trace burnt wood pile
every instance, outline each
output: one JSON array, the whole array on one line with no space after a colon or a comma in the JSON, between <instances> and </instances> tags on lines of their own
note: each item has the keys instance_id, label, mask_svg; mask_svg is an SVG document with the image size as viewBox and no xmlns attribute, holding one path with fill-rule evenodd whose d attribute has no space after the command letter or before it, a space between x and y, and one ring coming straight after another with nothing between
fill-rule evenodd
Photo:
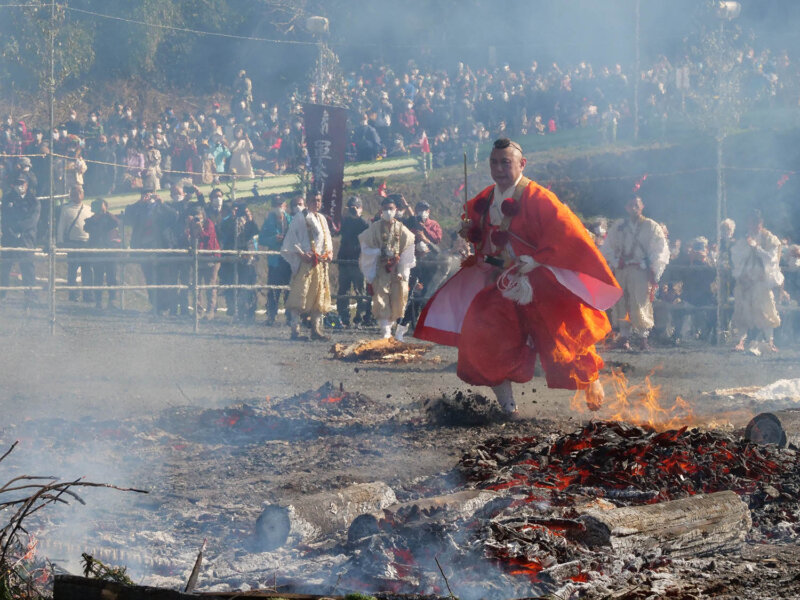
<instances>
[{"instance_id":1,"label":"burnt wood pile","mask_svg":"<svg viewBox=\"0 0 800 600\"><path fill-rule=\"evenodd\" d=\"M453 520L444 509L415 510L412 503L385 512L376 524L351 534L342 584L357 589L390 589L396 592L443 593L445 579L455 579L458 596L509 598L550 594L565 596L581 591L611 591L627 571L663 566L676 559L739 551L744 541L795 540L800 532L800 467L794 450L753 444L737 435L686 428L661 432L616 422L594 422L569 435L543 437L493 437L464 455L457 468L467 485L500 494L470 516ZM430 566L447 565L441 573Z\"/></svg>"}]
</instances>

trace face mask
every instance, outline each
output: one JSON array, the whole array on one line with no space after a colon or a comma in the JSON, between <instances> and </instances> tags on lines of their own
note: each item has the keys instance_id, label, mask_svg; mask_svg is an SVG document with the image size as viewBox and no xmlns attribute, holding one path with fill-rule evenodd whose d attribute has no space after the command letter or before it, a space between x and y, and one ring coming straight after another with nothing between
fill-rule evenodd
<instances>
[{"instance_id":1,"label":"face mask","mask_svg":"<svg viewBox=\"0 0 800 600\"><path fill-rule=\"evenodd\" d=\"M96 122L97 121L97 117L96 116L92 116L91 119L92 122Z\"/></svg>"},{"instance_id":2,"label":"face mask","mask_svg":"<svg viewBox=\"0 0 800 600\"><path fill-rule=\"evenodd\" d=\"M18 193L20 196L24 196L27 190L27 187L25 186L17 186L16 189Z\"/></svg>"},{"instance_id":3,"label":"face mask","mask_svg":"<svg viewBox=\"0 0 800 600\"><path fill-rule=\"evenodd\" d=\"M129 141L128 140L127 136L123 136L121 139L122 143L125 144Z\"/></svg>"},{"instance_id":4,"label":"face mask","mask_svg":"<svg viewBox=\"0 0 800 600\"><path fill-rule=\"evenodd\" d=\"M394 209L387 209L382 212L382 218L383 220L388 222L393 220L396 214L396 210Z\"/></svg>"},{"instance_id":5,"label":"face mask","mask_svg":"<svg viewBox=\"0 0 800 600\"><path fill-rule=\"evenodd\" d=\"M220 210L222 205L223 201L221 197L216 197L212 199L211 204L212 202L212 207L216 210Z\"/></svg>"},{"instance_id":6,"label":"face mask","mask_svg":"<svg viewBox=\"0 0 800 600\"><path fill-rule=\"evenodd\" d=\"M420 216L422 220L423 221L427 221L429 217L429 211L423 211Z\"/></svg>"},{"instance_id":7,"label":"face mask","mask_svg":"<svg viewBox=\"0 0 800 600\"><path fill-rule=\"evenodd\" d=\"M304 207L299 207L301 206L294 205L292 208L292 214L295 215L302 211Z\"/></svg>"}]
</instances>

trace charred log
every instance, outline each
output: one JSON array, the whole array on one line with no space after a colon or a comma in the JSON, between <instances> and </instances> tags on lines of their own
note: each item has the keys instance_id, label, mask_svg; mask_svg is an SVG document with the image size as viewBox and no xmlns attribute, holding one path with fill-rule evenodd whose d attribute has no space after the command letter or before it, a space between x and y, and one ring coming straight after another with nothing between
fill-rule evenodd
<instances>
[{"instance_id":1,"label":"charred log","mask_svg":"<svg viewBox=\"0 0 800 600\"><path fill-rule=\"evenodd\" d=\"M394 504L383 509L382 514L363 514L357 517L351 524L348 530L348 542L351 543L379 532L381 519L392 519L395 515L399 515L405 520L447 519L448 521L469 518L488 503L500 495L495 491L472 489L453 493Z\"/></svg>"},{"instance_id":2,"label":"charred log","mask_svg":"<svg viewBox=\"0 0 800 600\"><path fill-rule=\"evenodd\" d=\"M760 444L773 444L783 448L790 444L800 449L800 410L787 409L782 411L760 413L749 422L745 430L745 438L749 441Z\"/></svg>"},{"instance_id":3,"label":"charred log","mask_svg":"<svg viewBox=\"0 0 800 600\"><path fill-rule=\"evenodd\" d=\"M674 556L701 556L716 552L731 551L740 547L751 526L751 519L748 507L732 490L710 494L702 494L657 504L616 508L605 511L592 509L584 513L580 519L587 527L584 531L576 530L569 533L573 538L591 547L609 546L618 552L639 552L660 547L664 553Z\"/></svg>"},{"instance_id":4,"label":"charred log","mask_svg":"<svg viewBox=\"0 0 800 600\"><path fill-rule=\"evenodd\" d=\"M358 516L367 513L378 513L385 508L397 502L392 488L382 482L356 484L339 490L302 497L289 504L270 504L265 507L255 523L255 544L260 551L271 551L283 546L291 539L295 541L309 541L324 535L346 530Z\"/></svg>"}]
</instances>

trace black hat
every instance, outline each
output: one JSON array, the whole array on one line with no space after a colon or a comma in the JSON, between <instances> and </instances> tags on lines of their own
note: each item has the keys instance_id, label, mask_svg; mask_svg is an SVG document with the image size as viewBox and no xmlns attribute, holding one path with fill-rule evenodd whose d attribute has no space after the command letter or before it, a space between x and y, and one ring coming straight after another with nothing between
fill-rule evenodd
<instances>
[{"instance_id":1,"label":"black hat","mask_svg":"<svg viewBox=\"0 0 800 600\"><path fill-rule=\"evenodd\" d=\"M347 201L347 207L350 208L362 208L362 203L361 199L357 196L351 196Z\"/></svg>"}]
</instances>

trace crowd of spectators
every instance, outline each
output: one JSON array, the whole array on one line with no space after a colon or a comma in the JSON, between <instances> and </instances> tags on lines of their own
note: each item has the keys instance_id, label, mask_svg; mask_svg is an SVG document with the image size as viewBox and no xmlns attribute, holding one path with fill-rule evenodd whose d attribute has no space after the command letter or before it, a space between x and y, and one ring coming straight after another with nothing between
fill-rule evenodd
<instances>
[{"instance_id":1,"label":"crowd of spectators","mask_svg":"<svg viewBox=\"0 0 800 600\"><path fill-rule=\"evenodd\" d=\"M593 65L587 61L569 65L532 61L522 69L506 65L473 67L459 62L453 70L420 68L413 60L400 67L378 62L367 62L341 76L340 85L320 89L313 83L284 97L259 96L245 70L235 77L229 107L213 101L207 109L177 113L169 106L155 118L146 119L130 104L118 102L108 109L93 106L84 117L74 110L53 130L54 151L58 156L56 190L65 193L84 176L87 196L135 190L158 190L163 184L190 175L195 183L213 183L223 174L235 172L240 177L295 171L306 165L301 101L342 103L349 108L349 160L364 160L403 155L416 149L431 150L435 166L455 161L467 146L504 136L546 135L567 129L592 128L601 132L603 141L612 142L633 132L634 85L639 77L639 128L644 136L659 136L669 121L699 111L716 67L712 54L701 59L660 57L637 74L623 64ZM797 106L800 95L800 76L788 52L757 51L753 46L741 46L733 57L746 95L774 107ZM0 126L0 152L7 156L30 155L40 194L49 191L49 133L6 114Z\"/></svg>"},{"instance_id":2,"label":"crowd of spectators","mask_svg":"<svg viewBox=\"0 0 800 600\"><path fill-rule=\"evenodd\" d=\"M206 201L194 186L219 183L231 174L242 178L296 171L307 164L300 99L323 103L332 99L313 84L281 99L259 96L247 74L241 70L234 82L229 106L211 101L207 110L176 112L168 106L157 118L147 119L122 101L107 109L93 107L83 119L75 109L52 131L56 191L72 197L76 207L83 206L83 195L94 198L125 192L141 192L142 200L126 210L126 224L135 224L130 246L145 248L184 248L194 239L201 239L198 248L248 248L259 229L246 206L225 206L218 186ZM474 68L459 62L452 71L421 68L411 61L399 68L377 62L364 63L342 77L343 98L338 99L349 108L348 159L361 161L404 155L414 151L431 152L435 166L459 160L465 147L502 136L549 135L565 129L595 128L608 143L632 131L635 73L621 64L596 67L585 61L572 65L530 63L525 68L513 69L508 65ZM639 73L640 129L657 134L669 120L696 109L694 92L702 91L714 62L670 61L662 56ZM50 133L7 115L0 121L0 144L4 205L23 179L28 186L22 197L47 194L50 186ZM708 308L716 303L716 266L720 252L703 237L681 247L680 240L672 240L673 258L656 296L659 303ZM744 47L734 57L749 93L772 106L796 106L800 97L800 77L787 51L775 53ZM119 234L104 216L105 228L92 239L90 232L92 219L108 212L102 200L80 213L88 228L81 235L61 214L59 244L103 247L98 239L119 241ZM215 270L210 261L202 276L207 283L256 283L252 261ZM661 328L664 337L674 342L683 336L710 338L713 323L696 316L691 326L670 324ZM143 266L148 283L188 283L188 272L179 268ZM225 292L233 311L250 317L255 311L255 294ZM153 294L154 307L179 314L188 310L188 298L179 294L166 306ZM49 203L40 204L34 241L46 243ZM799 261L800 250L786 243L784 247L784 265ZM69 277L74 283L77 270L91 270L76 259L70 262ZM785 305L794 294L792 277L779 297ZM217 298L209 293L204 304L206 314L214 314ZM109 285L115 282L115 270L107 268L99 274ZM274 322L277 294L269 308L269 320ZM164 203L162 190L170 188L171 200ZM153 222L170 223L154 233ZM23 266L26 281L31 280L27 262ZM216 228L212 241L208 223Z\"/></svg>"}]
</instances>

